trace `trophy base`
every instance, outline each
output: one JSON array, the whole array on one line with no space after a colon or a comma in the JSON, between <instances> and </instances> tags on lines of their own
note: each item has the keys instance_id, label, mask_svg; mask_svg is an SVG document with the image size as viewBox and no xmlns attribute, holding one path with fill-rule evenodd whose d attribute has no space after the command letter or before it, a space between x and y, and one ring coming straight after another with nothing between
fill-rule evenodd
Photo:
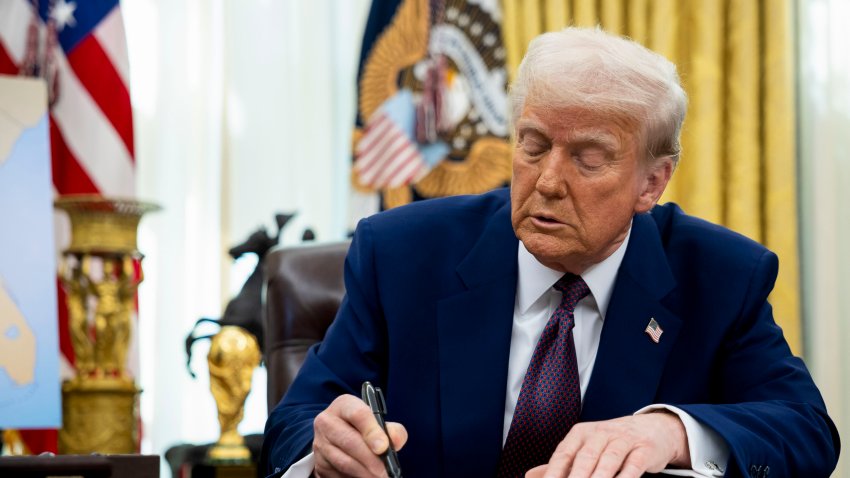
<instances>
[{"instance_id":1,"label":"trophy base","mask_svg":"<svg viewBox=\"0 0 850 478\"><path fill-rule=\"evenodd\" d=\"M243 445L228 445L216 444L209 449L207 455L208 461L212 463L225 463L234 464L251 462L251 454L249 449Z\"/></svg>"},{"instance_id":2,"label":"trophy base","mask_svg":"<svg viewBox=\"0 0 850 478\"><path fill-rule=\"evenodd\" d=\"M137 397L140 391L132 380L125 378L102 377L98 378L75 379L63 382L62 388L63 402L63 426L58 435L59 454L88 454L92 453L113 454L132 454L137 452Z\"/></svg>"}]
</instances>

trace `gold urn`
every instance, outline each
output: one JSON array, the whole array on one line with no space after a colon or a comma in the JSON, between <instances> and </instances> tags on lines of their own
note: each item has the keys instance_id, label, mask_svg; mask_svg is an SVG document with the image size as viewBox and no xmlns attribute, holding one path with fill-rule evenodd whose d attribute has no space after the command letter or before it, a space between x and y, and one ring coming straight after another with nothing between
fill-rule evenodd
<instances>
[{"instance_id":1,"label":"gold urn","mask_svg":"<svg viewBox=\"0 0 850 478\"><path fill-rule=\"evenodd\" d=\"M68 328L75 359L76 375L63 383L63 426L59 433L59 452L65 454L110 453L136 453L138 448L137 409L139 389L126 370L127 355L131 339L132 317L135 310L137 287L143 279L141 267L142 256L137 247L137 226L144 213L159 210L159 206L133 200L108 198L96 195L62 196L55 201L55 207L68 213L71 225L71 244L63 253L59 268L59 275L65 292L68 315Z\"/></svg>"}]
</instances>

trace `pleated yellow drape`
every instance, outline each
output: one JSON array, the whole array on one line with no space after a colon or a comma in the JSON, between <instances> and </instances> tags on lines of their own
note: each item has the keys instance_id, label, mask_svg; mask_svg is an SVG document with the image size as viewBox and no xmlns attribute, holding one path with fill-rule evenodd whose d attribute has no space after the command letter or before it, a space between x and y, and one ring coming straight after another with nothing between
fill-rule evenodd
<instances>
[{"instance_id":1,"label":"pleated yellow drape","mask_svg":"<svg viewBox=\"0 0 850 478\"><path fill-rule=\"evenodd\" d=\"M689 113L682 132L683 152L681 162L662 200L678 202L687 212L724 225L766 245L780 256L780 272L771 299L777 320L796 354L802 353L800 314L794 115L792 0L502 0L504 37L511 75L516 69L529 41L538 34L571 25L586 26L598 25L612 32L625 35L660 53L676 63L689 98Z\"/></svg>"}]
</instances>

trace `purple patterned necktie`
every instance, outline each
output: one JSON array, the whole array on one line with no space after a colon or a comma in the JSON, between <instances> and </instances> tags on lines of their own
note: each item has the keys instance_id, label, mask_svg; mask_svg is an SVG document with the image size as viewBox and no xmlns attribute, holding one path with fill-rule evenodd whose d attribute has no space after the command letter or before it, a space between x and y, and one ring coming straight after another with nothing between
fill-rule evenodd
<instances>
[{"instance_id":1,"label":"purple patterned necktie","mask_svg":"<svg viewBox=\"0 0 850 478\"><path fill-rule=\"evenodd\" d=\"M506 441L502 451L496 477L501 478L523 477L529 469L547 463L559 443L579 418L581 407L581 392L572 330L574 326L574 310L577 302L589 293L589 288L581 277L567 273L553 286L563 294L561 302L546 325L536 346L523 381L517 404Z\"/></svg>"}]
</instances>

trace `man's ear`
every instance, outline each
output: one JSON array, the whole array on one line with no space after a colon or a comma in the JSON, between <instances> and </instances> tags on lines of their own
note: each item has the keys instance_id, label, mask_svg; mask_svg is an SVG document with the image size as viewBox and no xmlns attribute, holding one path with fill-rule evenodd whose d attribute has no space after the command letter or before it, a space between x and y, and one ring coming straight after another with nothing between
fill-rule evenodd
<instances>
[{"instance_id":1,"label":"man's ear","mask_svg":"<svg viewBox=\"0 0 850 478\"><path fill-rule=\"evenodd\" d=\"M642 189L635 206L635 213L644 213L649 211L658 201L665 189L672 175L673 169L673 160L669 157L653 160L653 163L647 166L643 180Z\"/></svg>"}]
</instances>

